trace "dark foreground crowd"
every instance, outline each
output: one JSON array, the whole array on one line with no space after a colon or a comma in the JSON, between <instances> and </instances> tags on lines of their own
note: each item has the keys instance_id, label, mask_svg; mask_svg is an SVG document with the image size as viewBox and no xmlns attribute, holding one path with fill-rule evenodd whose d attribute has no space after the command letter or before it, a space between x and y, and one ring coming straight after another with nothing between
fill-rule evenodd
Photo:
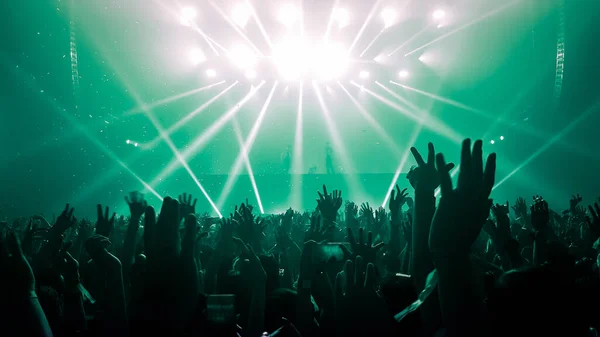
<instances>
[{"instance_id":1,"label":"dark foreground crowd","mask_svg":"<svg viewBox=\"0 0 600 337\"><path fill-rule=\"evenodd\" d=\"M1 224L0 247L0 336L312 336L595 336L600 324L600 262L597 242L600 235L600 208L597 202L585 207L580 196L573 196L565 210L551 211L542 197L520 198L512 205L494 203L490 198L496 171L495 153L483 159L481 141L463 143L457 183L454 187L449 174L454 168L430 143L425 160L416 149L410 149L418 164L407 174L412 190L393 190L387 210L343 201L341 190L319 192L315 211L300 213L290 209L284 214L258 217L247 201L234 209L230 215L218 220L198 213L191 196L183 194L176 200L166 196L159 211L147 206L142 194L135 192L126 197L131 215L117 218L99 204L96 224L75 218L76 212L68 205L52 223L38 215ZM434 197L436 188L441 188L440 198Z\"/></svg>"}]
</instances>

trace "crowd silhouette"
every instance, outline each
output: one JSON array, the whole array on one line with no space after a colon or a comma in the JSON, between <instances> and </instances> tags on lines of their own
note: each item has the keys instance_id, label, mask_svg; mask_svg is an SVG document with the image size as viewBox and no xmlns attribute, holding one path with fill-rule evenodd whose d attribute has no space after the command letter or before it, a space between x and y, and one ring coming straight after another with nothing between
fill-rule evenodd
<instances>
[{"instance_id":1,"label":"crowd silhouette","mask_svg":"<svg viewBox=\"0 0 600 337\"><path fill-rule=\"evenodd\" d=\"M196 209L196 199L187 194L165 198L159 211L148 205L139 191L125 197L131 214L118 217L107 208L97 204L97 222L76 218L77 212L68 205L52 222L37 214L2 224L0 239L1 336L360 336L595 336L599 326L600 256L597 251L600 234L600 204L573 195L565 210L551 210L542 196L519 198L511 205L505 201L491 200L496 168L496 154L483 158L482 140L462 142L460 164L447 163L430 142L425 159L415 147L410 149L417 163L407 175L412 189L393 189L386 209L344 200L342 191L322 188L313 211L288 210L284 213L260 217L246 200L220 220ZM455 186L449 173L459 170Z\"/></svg>"}]
</instances>

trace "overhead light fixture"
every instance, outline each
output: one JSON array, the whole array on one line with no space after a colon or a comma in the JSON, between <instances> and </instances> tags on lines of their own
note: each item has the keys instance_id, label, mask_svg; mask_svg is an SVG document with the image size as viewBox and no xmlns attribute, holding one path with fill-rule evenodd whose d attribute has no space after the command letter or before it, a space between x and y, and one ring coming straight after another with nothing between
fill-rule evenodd
<instances>
[{"instance_id":1,"label":"overhead light fixture","mask_svg":"<svg viewBox=\"0 0 600 337\"><path fill-rule=\"evenodd\" d=\"M212 78L216 77L216 71L213 69L209 69L205 71L207 72L206 73L207 77Z\"/></svg>"}]
</instances>

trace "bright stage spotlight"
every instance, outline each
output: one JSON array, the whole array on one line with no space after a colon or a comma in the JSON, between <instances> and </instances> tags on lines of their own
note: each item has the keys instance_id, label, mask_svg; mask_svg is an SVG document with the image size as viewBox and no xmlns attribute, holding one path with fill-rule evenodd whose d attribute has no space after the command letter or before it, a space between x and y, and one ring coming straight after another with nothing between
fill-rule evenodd
<instances>
[{"instance_id":1,"label":"bright stage spotlight","mask_svg":"<svg viewBox=\"0 0 600 337\"><path fill-rule=\"evenodd\" d=\"M440 20L446 17L446 12L444 10L440 9L436 10L432 13L433 20Z\"/></svg>"},{"instance_id":2,"label":"bright stage spotlight","mask_svg":"<svg viewBox=\"0 0 600 337\"><path fill-rule=\"evenodd\" d=\"M492 144L495 144L495 142L496 141L492 140L491 139L490 144L494 145Z\"/></svg>"},{"instance_id":3,"label":"bright stage spotlight","mask_svg":"<svg viewBox=\"0 0 600 337\"><path fill-rule=\"evenodd\" d=\"M235 66L242 69L246 69L254 67L258 61L258 56L251 48L244 44L236 44L230 48L228 56Z\"/></svg>"},{"instance_id":4,"label":"bright stage spotlight","mask_svg":"<svg viewBox=\"0 0 600 337\"><path fill-rule=\"evenodd\" d=\"M347 10L343 8L337 8L333 10L332 15L332 20L337 23L339 29L343 28L348 25L349 21L349 14Z\"/></svg>"},{"instance_id":5,"label":"bright stage spotlight","mask_svg":"<svg viewBox=\"0 0 600 337\"><path fill-rule=\"evenodd\" d=\"M207 72L206 73L207 77L212 78L216 77L216 71L213 69L209 69L205 71Z\"/></svg>"},{"instance_id":6,"label":"bright stage spotlight","mask_svg":"<svg viewBox=\"0 0 600 337\"><path fill-rule=\"evenodd\" d=\"M362 79L367 79L369 76L369 72L363 70L363 72L362 70L359 74L359 77Z\"/></svg>"},{"instance_id":7,"label":"bright stage spotlight","mask_svg":"<svg viewBox=\"0 0 600 337\"><path fill-rule=\"evenodd\" d=\"M182 25L186 26L190 26L195 18L197 14L195 9L192 7L183 7L180 12L180 21Z\"/></svg>"},{"instance_id":8,"label":"bright stage spotlight","mask_svg":"<svg viewBox=\"0 0 600 337\"><path fill-rule=\"evenodd\" d=\"M393 8L389 7L387 7L382 11L381 16L384 22L385 28L392 26L395 22L397 18L397 13Z\"/></svg>"},{"instance_id":9,"label":"bright stage spotlight","mask_svg":"<svg viewBox=\"0 0 600 337\"><path fill-rule=\"evenodd\" d=\"M297 39L286 39L274 47L273 58L275 64L281 76L286 80L295 80L301 78L307 70L308 61L307 60L308 56L307 52L308 48L306 48L304 41Z\"/></svg>"},{"instance_id":10,"label":"bright stage spotlight","mask_svg":"<svg viewBox=\"0 0 600 337\"><path fill-rule=\"evenodd\" d=\"M248 22L252 14L252 8L246 4L245 3L243 4L239 4L234 7L231 18L234 23L239 26L243 28L245 27L245 26Z\"/></svg>"},{"instance_id":11,"label":"bright stage spotlight","mask_svg":"<svg viewBox=\"0 0 600 337\"><path fill-rule=\"evenodd\" d=\"M250 79L254 79L256 76L256 71L253 69L248 69L247 71L246 69L245 76L246 78L252 80Z\"/></svg>"},{"instance_id":12,"label":"bright stage spotlight","mask_svg":"<svg viewBox=\"0 0 600 337\"><path fill-rule=\"evenodd\" d=\"M504 140L504 136L500 136L500 139L501 141Z\"/></svg>"},{"instance_id":13,"label":"bright stage spotlight","mask_svg":"<svg viewBox=\"0 0 600 337\"><path fill-rule=\"evenodd\" d=\"M195 66L207 60L204 54L201 50L197 48L194 48L190 50L189 55L189 59L191 63Z\"/></svg>"},{"instance_id":14,"label":"bright stage spotlight","mask_svg":"<svg viewBox=\"0 0 600 337\"><path fill-rule=\"evenodd\" d=\"M409 72L406 70L401 70L400 72L399 70L398 76L401 78L407 78L409 76Z\"/></svg>"},{"instance_id":15,"label":"bright stage spotlight","mask_svg":"<svg viewBox=\"0 0 600 337\"><path fill-rule=\"evenodd\" d=\"M283 24L288 27L288 28L292 26L298 21L300 17L300 13L298 9L292 5L288 4L289 5L284 5L280 10L278 14L278 20Z\"/></svg>"},{"instance_id":16,"label":"bright stage spotlight","mask_svg":"<svg viewBox=\"0 0 600 337\"><path fill-rule=\"evenodd\" d=\"M330 80L339 77L346 70L348 63L347 50L340 45L336 44L326 44L316 53L314 58L311 60L312 70L315 76L324 80Z\"/></svg>"}]
</instances>

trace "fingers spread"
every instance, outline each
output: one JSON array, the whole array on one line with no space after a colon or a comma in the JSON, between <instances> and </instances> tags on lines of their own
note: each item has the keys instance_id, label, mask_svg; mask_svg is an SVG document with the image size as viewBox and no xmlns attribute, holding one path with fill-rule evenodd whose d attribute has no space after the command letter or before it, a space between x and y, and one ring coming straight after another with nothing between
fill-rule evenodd
<instances>
[{"instance_id":1,"label":"fingers spread","mask_svg":"<svg viewBox=\"0 0 600 337\"><path fill-rule=\"evenodd\" d=\"M434 164L434 162L435 152L433 143L429 142L428 145L428 157L427 164L433 166Z\"/></svg>"},{"instance_id":2,"label":"fingers spread","mask_svg":"<svg viewBox=\"0 0 600 337\"><path fill-rule=\"evenodd\" d=\"M496 155L497 154L493 153L488 156L486 163L485 169L483 175L483 186L485 197L489 196L492 190L495 183L496 163Z\"/></svg>"},{"instance_id":3,"label":"fingers spread","mask_svg":"<svg viewBox=\"0 0 600 337\"><path fill-rule=\"evenodd\" d=\"M440 182L440 187L442 196L450 194L452 190L452 184L450 175L446 168L447 166L443 154L439 153L436 157L436 164L439 176ZM462 172L462 166L461 169Z\"/></svg>"},{"instance_id":4,"label":"fingers spread","mask_svg":"<svg viewBox=\"0 0 600 337\"><path fill-rule=\"evenodd\" d=\"M415 147L411 147L410 150L415 160L419 166L424 166L425 164L425 163L422 157L418 151Z\"/></svg>"}]
</instances>

